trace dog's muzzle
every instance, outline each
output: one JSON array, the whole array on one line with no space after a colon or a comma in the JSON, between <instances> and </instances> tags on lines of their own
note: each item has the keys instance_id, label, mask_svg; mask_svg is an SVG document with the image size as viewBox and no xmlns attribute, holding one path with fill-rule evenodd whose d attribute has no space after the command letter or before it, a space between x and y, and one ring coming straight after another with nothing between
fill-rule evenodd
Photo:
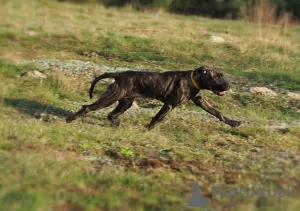
<instances>
[{"instance_id":1,"label":"dog's muzzle","mask_svg":"<svg viewBox=\"0 0 300 211\"><path fill-rule=\"evenodd\" d=\"M212 92L220 96L222 96L226 94L230 87L228 82L224 82L226 83L223 83L218 86L214 89L213 88Z\"/></svg>"},{"instance_id":2,"label":"dog's muzzle","mask_svg":"<svg viewBox=\"0 0 300 211\"><path fill-rule=\"evenodd\" d=\"M214 91L212 92L218 95L221 96L225 95L227 91Z\"/></svg>"}]
</instances>

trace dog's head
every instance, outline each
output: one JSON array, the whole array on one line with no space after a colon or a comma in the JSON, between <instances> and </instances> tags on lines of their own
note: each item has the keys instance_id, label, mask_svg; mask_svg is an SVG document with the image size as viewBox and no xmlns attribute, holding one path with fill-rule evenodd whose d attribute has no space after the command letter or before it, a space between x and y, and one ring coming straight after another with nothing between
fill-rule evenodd
<instances>
[{"instance_id":1,"label":"dog's head","mask_svg":"<svg viewBox=\"0 0 300 211\"><path fill-rule=\"evenodd\" d=\"M210 90L214 93L218 95L223 96L229 88L229 83L225 78L220 68L214 67L203 66L194 70L193 77L195 81L198 85L200 89L205 89Z\"/></svg>"}]
</instances>

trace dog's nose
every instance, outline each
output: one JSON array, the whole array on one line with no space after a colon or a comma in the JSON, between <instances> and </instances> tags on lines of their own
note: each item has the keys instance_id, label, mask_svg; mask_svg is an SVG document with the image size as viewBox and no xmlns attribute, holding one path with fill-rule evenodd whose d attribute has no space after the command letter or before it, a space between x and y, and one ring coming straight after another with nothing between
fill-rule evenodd
<instances>
[{"instance_id":1,"label":"dog's nose","mask_svg":"<svg viewBox=\"0 0 300 211\"><path fill-rule=\"evenodd\" d=\"M224 84L224 86L225 90L229 90L230 88L230 84L226 81Z\"/></svg>"}]
</instances>

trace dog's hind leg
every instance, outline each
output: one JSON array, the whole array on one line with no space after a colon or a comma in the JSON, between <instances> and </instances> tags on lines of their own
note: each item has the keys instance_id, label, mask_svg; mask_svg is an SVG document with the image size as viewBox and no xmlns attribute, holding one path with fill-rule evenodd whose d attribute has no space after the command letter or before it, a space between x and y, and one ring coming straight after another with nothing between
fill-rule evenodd
<instances>
[{"instance_id":1,"label":"dog's hind leg","mask_svg":"<svg viewBox=\"0 0 300 211\"><path fill-rule=\"evenodd\" d=\"M147 128L150 129L154 127L159 121L163 120L163 118L175 107L169 104L164 104L162 108L160 110L156 115L156 116L152 118L151 122L147 125Z\"/></svg>"},{"instance_id":2,"label":"dog's hind leg","mask_svg":"<svg viewBox=\"0 0 300 211\"><path fill-rule=\"evenodd\" d=\"M120 119L118 117L131 107L134 101L134 98L126 98L128 99L123 99L119 100L119 104L118 105L113 111L109 113L108 118L115 126L119 126L120 124Z\"/></svg>"},{"instance_id":3,"label":"dog's hind leg","mask_svg":"<svg viewBox=\"0 0 300 211\"><path fill-rule=\"evenodd\" d=\"M121 98L119 90L117 89L112 90L108 89L105 93L103 93L100 97L95 103L88 105L83 105L81 109L77 112L72 115L65 120L68 122L68 123L78 118L79 117L84 115L91 111L93 111L101 109L107 107L111 105L117 101Z\"/></svg>"}]
</instances>

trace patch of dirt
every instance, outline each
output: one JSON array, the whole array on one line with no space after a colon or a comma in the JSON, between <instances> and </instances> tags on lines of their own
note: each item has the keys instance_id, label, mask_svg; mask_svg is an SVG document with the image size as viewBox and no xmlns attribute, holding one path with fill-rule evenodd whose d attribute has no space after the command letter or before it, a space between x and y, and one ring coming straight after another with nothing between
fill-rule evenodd
<instances>
[{"instance_id":1,"label":"patch of dirt","mask_svg":"<svg viewBox=\"0 0 300 211\"><path fill-rule=\"evenodd\" d=\"M137 163L137 167L138 166L141 168L156 168L161 167L163 166L163 162L160 161L156 159L147 158L143 158Z\"/></svg>"},{"instance_id":2,"label":"patch of dirt","mask_svg":"<svg viewBox=\"0 0 300 211\"><path fill-rule=\"evenodd\" d=\"M197 176L201 176L205 175L209 177L210 179L214 180L214 175L219 174L223 175L226 170L221 166L213 165L209 165L205 163L199 161L193 160L179 161L181 160L168 159L164 160L155 158L140 158L129 160L119 157L113 157L115 158L110 157L112 165L118 165L124 167L124 171L125 170L133 171L131 170L155 171L160 169L164 169L164 171L183 172L188 172L192 174ZM95 165L103 165L104 162L101 162Z\"/></svg>"}]
</instances>

